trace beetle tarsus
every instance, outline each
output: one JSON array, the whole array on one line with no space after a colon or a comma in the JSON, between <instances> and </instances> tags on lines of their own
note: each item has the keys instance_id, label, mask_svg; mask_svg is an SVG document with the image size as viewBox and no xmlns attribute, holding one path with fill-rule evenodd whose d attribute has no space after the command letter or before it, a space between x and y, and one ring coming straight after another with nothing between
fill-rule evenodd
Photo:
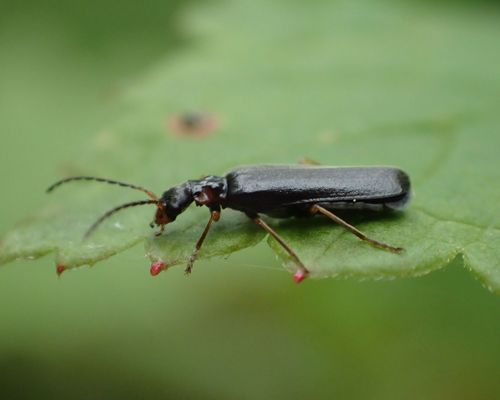
<instances>
[{"instance_id":1,"label":"beetle tarsus","mask_svg":"<svg viewBox=\"0 0 500 400\"><path fill-rule=\"evenodd\" d=\"M185 276L186 275L190 275L192 272L192 270L194 262L196 259L198 252L193 252L188 261L188 264L184 271Z\"/></svg>"}]
</instances>

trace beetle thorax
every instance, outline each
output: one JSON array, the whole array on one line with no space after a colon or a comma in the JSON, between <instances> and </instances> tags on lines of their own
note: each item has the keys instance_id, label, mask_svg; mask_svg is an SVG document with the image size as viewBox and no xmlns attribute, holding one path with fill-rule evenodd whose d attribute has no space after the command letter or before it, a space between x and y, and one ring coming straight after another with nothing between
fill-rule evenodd
<instances>
[{"instance_id":1,"label":"beetle thorax","mask_svg":"<svg viewBox=\"0 0 500 400\"><path fill-rule=\"evenodd\" d=\"M222 202L223 202L227 195L227 183L225 178L214 176L209 176L200 180L190 181L193 198L197 205L200 206L204 205L208 207L218 206Z\"/></svg>"}]
</instances>

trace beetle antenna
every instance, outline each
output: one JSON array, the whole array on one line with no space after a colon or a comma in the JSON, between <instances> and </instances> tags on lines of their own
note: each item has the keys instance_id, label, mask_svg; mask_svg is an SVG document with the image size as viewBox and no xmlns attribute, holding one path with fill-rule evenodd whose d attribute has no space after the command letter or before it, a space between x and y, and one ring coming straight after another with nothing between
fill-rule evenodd
<instances>
[{"instance_id":1,"label":"beetle antenna","mask_svg":"<svg viewBox=\"0 0 500 400\"><path fill-rule=\"evenodd\" d=\"M110 210L104 214L89 228L85 234L83 239L86 240L96 229L102 222L110 217L117 212L123 209L143 205L154 204L158 206L158 201L154 200L144 200L140 201L137 201L123 204L114 208Z\"/></svg>"},{"instance_id":2,"label":"beetle antenna","mask_svg":"<svg viewBox=\"0 0 500 400\"><path fill-rule=\"evenodd\" d=\"M74 181L94 181L106 183L116 185L133 189L138 190L147 194L150 198L158 203L158 198L153 192L146 189L142 187L122 182L113 180L96 177L88 176L78 176L66 178L56 182L47 189L47 193L51 192L58 187L66 183Z\"/></svg>"}]
</instances>

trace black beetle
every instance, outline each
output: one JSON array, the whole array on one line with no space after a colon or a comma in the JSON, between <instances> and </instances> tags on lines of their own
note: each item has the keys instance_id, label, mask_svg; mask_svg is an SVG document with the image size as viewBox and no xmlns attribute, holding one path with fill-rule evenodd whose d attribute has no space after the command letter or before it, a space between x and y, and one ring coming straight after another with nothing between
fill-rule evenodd
<instances>
[{"instance_id":1,"label":"black beetle","mask_svg":"<svg viewBox=\"0 0 500 400\"><path fill-rule=\"evenodd\" d=\"M194 262L212 223L219 220L221 208L229 208L241 211L275 238L295 261L299 268L294 278L299 282L307 276L308 270L294 251L288 245L259 215L263 214L278 218L301 217L310 216L320 213L341 225L359 238L383 249L398 253L404 249L372 239L333 213L337 210L399 210L405 207L410 197L410 180L406 173L395 167L345 167L276 165L261 165L237 168L222 177L216 176L208 176L198 180L190 180L168 189L159 199L153 192L138 186L112 180L86 176L70 177L55 183L46 191L50 192L65 182L81 180L90 180L114 184L142 191L151 199L123 204L107 212L92 225L84 237L88 237L100 223L118 211L130 207L149 204L157 205L157 209L152 227L156 224L160 229L158 236L164 231L165 225L174 221L193 201L198 206L207 206L210 211L210 219L196 244L185 271L190 274Z\"/></svg>"}]
</instances>

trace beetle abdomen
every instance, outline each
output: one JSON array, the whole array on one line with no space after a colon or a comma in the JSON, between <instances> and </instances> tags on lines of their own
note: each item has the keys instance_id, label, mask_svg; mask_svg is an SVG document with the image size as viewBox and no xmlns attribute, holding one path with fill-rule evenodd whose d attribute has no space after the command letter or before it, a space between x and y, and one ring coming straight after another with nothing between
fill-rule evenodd
<instances>
[{"instance_id":1,"label":"beetle abdomen","mask_svg":"<svg viewBox=\"0 0 500 400\"><path fill-rule=\"evenodd\" d=\"M320 204L329 209L346 209L350 210L363 209L379 210L386 209L402 209L408 201L410 193L410 183L408 175L399 169L391 167L322 167L286 166L255 166L236 169L226 175L228 187L228 196L223 206L243 211L249 211L284 217L300 214L312 204Z\"/></svg>"}]
</instances>

